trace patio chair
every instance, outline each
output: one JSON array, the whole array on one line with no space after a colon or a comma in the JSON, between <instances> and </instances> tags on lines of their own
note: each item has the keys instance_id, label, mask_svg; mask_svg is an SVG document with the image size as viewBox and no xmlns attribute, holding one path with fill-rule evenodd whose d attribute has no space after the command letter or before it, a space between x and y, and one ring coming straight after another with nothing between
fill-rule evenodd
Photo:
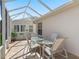
<instances>
[{"instance_id":1,"label":"patio chair","mask_svg":"<svg viewBox=\"0 0 79 59\"><path fill-rule=\"evenodd\" d=\"M46 58L47 56L48 58L49 59L49 55L50 56L55 59L55 57L52 57L57 53L61 56L62 56L67 59L68 59L68 55L66 49L64 47L64 39L62 38L58 39L57 38L54 42L54 43L51 48L50 48L46 46L45 47L44 52L45 50L46 55L45 53ZM64 53L65 54L62 53L63 51ZM51 52L52 52L52 53L51 54Z\"/></svg>"},{"instance_id":2,"label":"patio chair","mask_svg":"<svg viewBox=\"0 0 79 59\"><path fill-rule=\"evenodd\" d=\"M54 41L58 38L60 38L61 34L58 32L53 32L50 36L50 40L53 41Z\"/></svg>"},{"instance_id":3,"label":"patio chair","mask_svg":"<svg viewBox=\"0 0 79 59\"><path fill-rule=\"evenodd\" d=\"M32 31L31 36L32 37L37 37L39 35L37 33L33 33Z\"/></svg>"},{"instance_id":4,"label":"patio chair","mask_svg":"<svg viewBox=\"0 0 79 59\"><path fill-rule=\"evenodd\" d=\"M42 55L38 53L37 49L37 48L41 46L38 44L33 45L35 44L31 44L31 40L29 40L29 36L25 35L27 36L25 36L27 41L27 45L26 45L28 49L27 48L27 52L22 55L21 55L17 57L14 58L17 59L23 57L25 59L44 59L39 55ZM36 55L38 58L35 58ZM39 48L38 50L41 51ZM25 46L25 48L26 48L26 47ZM25 50L24 51L25 53Z\"/></svg>"},{"instance_id":5,"label":"patio chair","mask_svg":"<svg viewBox=\"0 0 79 59\"><path fill-rule=\"evenodd\" d=\"M61 37L61 34L58 32L53 32L50 36L50 38L46 38L47 40L50 39L48 40L53 42L57 40L56 39ZM48 45L46 46L50 46L52 45Z\"/></svg>"},{"instance_id":6,"label":"patio chair","mask_svg":"<svg viewBox=\"0 0 79 59\"><path fill-rule=\"evenodd\" d=\"M28 50L30 51L26 57L26 58L30 59L28 58L35 56L38 56L38 54L36 50L40 45L38 44L32 44L30 39L29 41L29 36L26 36L26 38L28 46ZM29 56L30 56L30 57L29 57Z\"/></svg>"}]
</instances>

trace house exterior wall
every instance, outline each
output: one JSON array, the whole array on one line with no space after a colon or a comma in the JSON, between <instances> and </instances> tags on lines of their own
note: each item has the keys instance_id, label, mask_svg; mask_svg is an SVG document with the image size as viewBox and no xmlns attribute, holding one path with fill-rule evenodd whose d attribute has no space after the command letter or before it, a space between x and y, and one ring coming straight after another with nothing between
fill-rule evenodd
<instances>
[{"instance_id":1,"label":"house exterior wall","mask_svg":"<svg viewBox=\"0 0 79 59\"><path fill-rule=\"evenodd\" d=\"M43 30L43 34L44 36L49 38L50 39L51 34L54 32L61 32L59 33L64 34L62 35L68 39L65 39L65 44L66 48L69 52L74 54L78 56L79 56L79 45L78 47L79 43L79 6L75 6L75 7L68 9L58 14L53 16L51 14L50 17L48 17L41 19L42 21L40 22L44 23L41 25L43 25L43 29L41 30Z\"/></svg>"},{"instance_id":2,"label":"house exterior wall","mask_svg":"<svg viewBox=\"0 0 79 59\"><path fill-rule=\"evenodd\" d=\"M19 29L20 31L15 33L17 33L17 35L16 39L19 40L26 39L25 34L29 32L28 30L27 32L26 29L27 31L27 27L28 29L29 30L29 27L31 24L33 27L33 32L36 33L36 24L35 24L31 21L20 19L22 20L16 20L12 21L12 32L14 32L14 25L25 25L25 31L22 31L24 32L21 32L21 28ZM24 33L21 35L19 34Z\"/></svg>"}]
</instances>

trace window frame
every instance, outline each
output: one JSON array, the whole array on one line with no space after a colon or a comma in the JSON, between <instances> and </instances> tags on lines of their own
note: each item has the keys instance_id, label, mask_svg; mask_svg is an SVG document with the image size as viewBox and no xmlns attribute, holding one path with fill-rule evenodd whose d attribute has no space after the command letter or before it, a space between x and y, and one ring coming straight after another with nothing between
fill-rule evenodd
<instances>
[{"instance_id":1,"label":"window frame","mask_svg":"<svg viewBox=\"0 0 79 59\"><path fill-rule=\"evenodd\" d=\"M21 32L25 32L25 27L27 26L23 25L20 25L21 29Z\"/></svg>"},{"instance_id":2,"label":"window frame","mask_svg":"<svg viewBox=\"0 0 79 59\"><path fill-rule=\"evenodd\" d=\"M19 25L14 25L14 32L19 32L19 27L20 29Z\"/></svg>"},{"instance_id":3,"label":"window frame","mask_svg":"<svg viewBox=\"0 0 79 59\"><path fill-rule=\"evenodd\" d=\"M33 25L29 25L29 32L33 32Z\"/></svg>"}]
</instances>

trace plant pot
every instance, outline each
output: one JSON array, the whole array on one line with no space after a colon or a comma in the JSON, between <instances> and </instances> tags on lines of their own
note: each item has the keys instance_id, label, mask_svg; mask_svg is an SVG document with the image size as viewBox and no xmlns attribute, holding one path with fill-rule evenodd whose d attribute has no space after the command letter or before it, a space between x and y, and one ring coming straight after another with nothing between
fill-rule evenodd
<instances>
[{"instance_id":1,"label":"plant pot","mask_svg":"<svg viewBox=\"0 0 79 59\"><path fill-rule=\"evenodd\" d=\"M11 42L15 42L16 40L16 38L12 38L11 41Z\"/></svg>"}]
</instances>

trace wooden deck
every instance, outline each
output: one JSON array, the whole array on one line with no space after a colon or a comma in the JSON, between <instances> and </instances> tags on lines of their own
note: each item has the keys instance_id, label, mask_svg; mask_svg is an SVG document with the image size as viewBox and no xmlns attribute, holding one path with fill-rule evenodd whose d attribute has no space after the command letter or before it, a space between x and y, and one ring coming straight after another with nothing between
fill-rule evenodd
<instances>
[{"instance_id":1,"label":"wooden deck","mask_svg":"<svg viewBox=\"0 0 79 59\"><path fill-rule=\"evenodd\" d=\"M6 54L5 58L8 59L27 59L26 56L22 56L21 55L25 55L23 54L27 53L27 41L25 40L23 41L18 41L11 43L9 49L5 50L7 51ZM79 59L79 58L78 58L75 56L71 54L69 54L69 59ZM64 58L58 55L55 55L56 59L64 59ZM30 59L40 59L36 56L31 56L33 57L30 57ZM22 57L19 58L15 58L19 56L21 56ZM29 58L28 58L28 59L29 59Z\"/></svg>"}]
</instances>

